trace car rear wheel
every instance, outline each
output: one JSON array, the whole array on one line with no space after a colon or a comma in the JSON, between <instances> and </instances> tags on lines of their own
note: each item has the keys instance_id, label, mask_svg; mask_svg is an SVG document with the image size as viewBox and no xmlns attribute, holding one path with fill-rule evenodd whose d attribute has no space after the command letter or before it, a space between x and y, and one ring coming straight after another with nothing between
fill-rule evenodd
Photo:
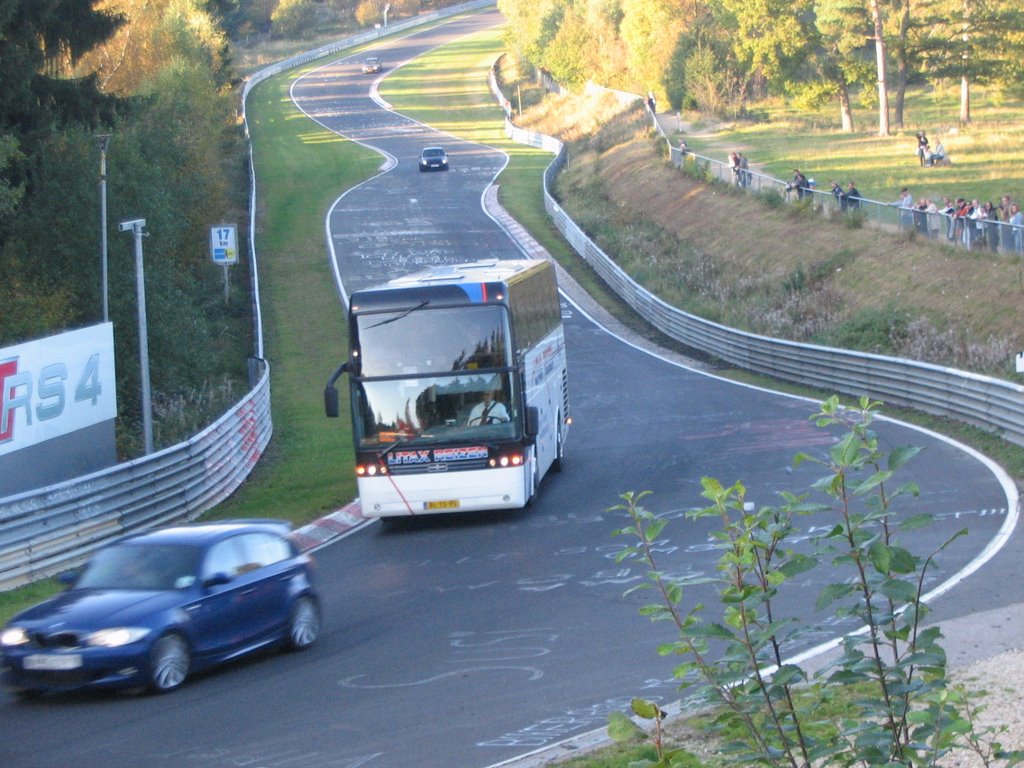
<instances>
[{"instance_id":1,"label":"car rear wheel","mask_svg":"<svg viewBox=\"0 0 1024 768\"><path fill-rule=\"evenodd\" d=\"M169 633L162 636L154 645L150 653L149 686L150 690L157 693L166 693L179 687L184 681L189 671L191 656L188 644L184 637L176 633Z\"/></svg>"},{"instance_id":2,"label":"car rear wheel","mask_svg":"<svg viewBox=\"0 0 1024 768\"><path fill-rule=\"evenodd\" d=\"M298 599L293 606L289 620L287 642L289 648L293 650L305 650L314 644L319 637L321 626L321 618L318 604L313 598L305 596Z\"/></svg>"}]
</instances>

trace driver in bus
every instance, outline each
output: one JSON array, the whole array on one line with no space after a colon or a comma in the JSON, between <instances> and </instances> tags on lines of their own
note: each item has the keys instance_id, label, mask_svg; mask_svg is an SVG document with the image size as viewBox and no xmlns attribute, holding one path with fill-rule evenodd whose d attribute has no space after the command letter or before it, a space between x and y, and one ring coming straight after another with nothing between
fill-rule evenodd
<instances>
[{"instance_id":1,"label":"driver in bus","mask_svg":"<svg viewBox=\"0 0 1024 768\"><path fill-rule=\"evenodd\" d=\"M508 422L510 419L504 404L495 398L495 391L488 389L483 394L481 402L474 406L470 413L467 423L468 426L473 426Z\"/></svg>"}]
</instances>

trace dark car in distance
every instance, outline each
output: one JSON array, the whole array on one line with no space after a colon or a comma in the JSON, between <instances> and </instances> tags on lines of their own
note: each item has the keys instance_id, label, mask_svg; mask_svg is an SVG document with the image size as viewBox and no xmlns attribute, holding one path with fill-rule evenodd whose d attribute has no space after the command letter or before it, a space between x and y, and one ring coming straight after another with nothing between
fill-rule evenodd
<instances>
[{"instance_id":1,"label":"dark car in distance","mask_svg":"<svg viewBox=\"0 0 1024 768\"><path fill-rule=\"evenodd\" d=\"M427 147L422 150L419 162L419 169L421 172L431 170L441 170L445 171L449 170L449 161L446 151L440 147Z\"/></svg>"},{"instance_id":2,"label":"dark car in distance","mask_svg":"<svg viewBox=\"0 0 1024 768\"><path fill-rule=\"evenodd\" d=\"M373 73L378 73L382 71L382 62L380 58L376 57L369 57L363 61L362 72L366 74Z\"/></svg>"},{"instance_id":3,"label":"dark car in distance","mask_svg":"<svg viewBox=\"0 0 1024 768\"><path fill-rule=\"evenodd\" d=\"M189 674L274 644L302 651L317 641L321 626L320 600L314 586L313 559L300 551L290 537L290 527L279 520L217 522L181 525L129 536L99 550L72 580L68 590L14 616L0 634L0 670L5 687L20 696L83 688L145 688L158 693L177 689Z\"/></svg>"}]
</instances>

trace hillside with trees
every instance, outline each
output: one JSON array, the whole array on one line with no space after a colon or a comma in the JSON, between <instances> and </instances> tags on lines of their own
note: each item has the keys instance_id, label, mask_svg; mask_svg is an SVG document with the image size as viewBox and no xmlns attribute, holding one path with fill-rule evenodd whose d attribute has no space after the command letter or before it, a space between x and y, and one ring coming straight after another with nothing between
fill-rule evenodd
<instances>
[{"instance_id":1,"label":"hillside with trees","mask_svg":"<svg viewBox=\"0 0 1024 768\"><path fill-rule=\"evenodd\" d=\"M172 444L201 429L248 389L246 358L253 353L253 324L245 259L230 269L230 300L225 304L222 268L210 263L209 227L248 221L249 180L246 148L239 116L241 77L234 63L234 51L286 39L294 50L319 33L339 38L382 19L386 3L378 0L8 0L0 6L0 234L0 347L103 321L101 246L100 138L105 135L109 317L114 326L117 369L119 454L128 459L140 453L141 420L133 238L118 231L120 220L146 219L144 253L156 447ZM437 3L400 0L389 8L392 20L434 7ZM246 252L245 226L239 226L240 250Z\"/></svg>"},{"instance_id":2,"label":"hillside with trees","mask_svg":"<svg viewBox=\"0 0 1024 768\"><path fill-rule=\"evenodd\" d=\"M543 4L528 0L498 0L498 5L510 22L509 41L512 51L550 74L561 84L575 88L587 80L640 93L651 91L674 109L691 108L707 114L733 117L744 114L769 93L811 106L833 103L837 122L846 131L854 130L852 100L877 109L879 135L903 127L906 88L924 82L960 82L960 122L969 122L971 86L991 86L1019 96L1024 89L1024 11L1012 4L955 0L762 0L718 0L552 0Z\"/></svg>"}]
</instances>

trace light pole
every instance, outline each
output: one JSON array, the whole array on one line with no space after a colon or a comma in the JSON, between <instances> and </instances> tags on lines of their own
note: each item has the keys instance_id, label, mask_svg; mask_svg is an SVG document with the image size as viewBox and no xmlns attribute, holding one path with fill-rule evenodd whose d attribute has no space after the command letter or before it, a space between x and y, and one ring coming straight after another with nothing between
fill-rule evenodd
<instances>
[{"instance_id":1,"label":"light pole","mask_svg":"<svg viewBox=\"0 0 1024 768\"><path fill-rule=\"evenodd\" d=\"M142 411L145 455L153 452L152 413L149 371L148 340L145 299L142 239L144 234L143 229L146 223L146 219L135 219L121 222L119 226L121 232L133 231L136 268L137 297L142 400Z\"/></svg>"},{"instance_id":2,"label":"light pole","mask_svg":"<svg viewBox=\"0 0 1024 768\"><path fill-rule=\"evenodd\" d=\"M101 259L103 318L104 323L109 321L108 295L108 258L107 225L106 174L106 151L111 134L100 134L95 137L97 141L100 153L100 178L99 183L101 208L100 212L101 220Z\"/></svg>"}]
</instances>

